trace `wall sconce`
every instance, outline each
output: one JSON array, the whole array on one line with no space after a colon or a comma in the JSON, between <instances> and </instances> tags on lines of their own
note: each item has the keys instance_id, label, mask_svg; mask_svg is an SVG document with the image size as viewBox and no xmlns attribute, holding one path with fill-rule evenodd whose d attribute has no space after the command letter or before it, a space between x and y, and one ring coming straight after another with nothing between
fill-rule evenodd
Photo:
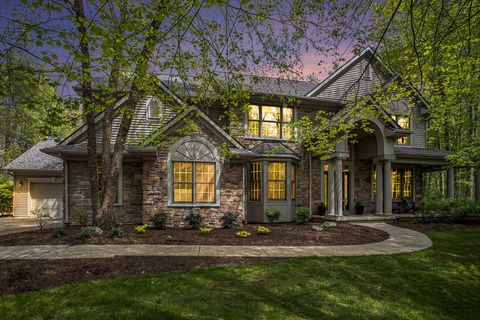
<instances>
[{"instance_id":1,"label":"wall sconce","mask_svg":"<svg viewBox=\"0 0 480 320\"><path fill-rule=\"evenodd\" d=\"M21 180L20 179L18 184L20 188L21 187L23 186L23 181Z\"/></svg>"}]
</instances>

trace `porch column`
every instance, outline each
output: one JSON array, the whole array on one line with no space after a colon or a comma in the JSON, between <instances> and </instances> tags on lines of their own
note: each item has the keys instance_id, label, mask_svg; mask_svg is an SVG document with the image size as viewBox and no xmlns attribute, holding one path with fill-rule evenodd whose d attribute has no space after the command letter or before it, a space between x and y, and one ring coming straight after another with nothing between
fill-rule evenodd
<instances>
[{"instance_id":1,"label":"porch column","mask_svg":"<svg viewBox=\"0 0 480 320\"><path fill-rule=\"evenodd\" d=\"M336 212L335 212L337 216L343 216L343 164L342 159L338 158L335 161L335 206Z\"/></svg>"},{"instance_id":2,"label":"porch column","mask_svg":"<svg viewBox=\"0 0 480 320\"><path fill-rule=\"evenodd\" d=\"M447 170L447 198L454 198L454 171L452 167L449 167Z\"/></svg>"},{"instance_id":3,"label":"porch column","mask_svg":"<svg viewBox=\"0 0 480 320\"><path fill-rule=\"evenodd\" d=\"M383 214L383 169L382 164L383 163L379 162L376 165L376 195L375 193L376 201L376 214Z\"/></svg>"},{"instance_id":4,"label":"porch column","mask_svg":"<svg viewBox=\"0 0 480 320\"><path fill-rule=\"evenodd\" d=\"M328 173L327 178L328 182L327 195L328 200L327 203L327 214L330 215L334 215L335 213L335 208L334 187L334 165L332 160L328 160Z\"/></svg>"},{"instance_id":5,"label":"porch column","mask_svg":"<svg viewBox=\"0 0 480 320\"><path fill-rule=\"evenodd\" d=\"M387 160L383 163L384 174L383 185L384 193L383 197L384 201L383 207L384 211L383 212L385 215L392 214L392 192L391 171L391 161Z\"/></svg>"}]
</instances>

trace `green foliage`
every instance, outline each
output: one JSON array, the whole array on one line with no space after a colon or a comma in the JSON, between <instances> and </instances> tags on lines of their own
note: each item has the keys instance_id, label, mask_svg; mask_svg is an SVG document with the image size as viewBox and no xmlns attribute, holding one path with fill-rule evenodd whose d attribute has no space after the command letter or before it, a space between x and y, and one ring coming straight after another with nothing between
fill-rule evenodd
<instances>
[{"instance_id":1,"label":"green foliage","mask_svg":"<svg viewBox=\"0 0 480 320\"><path fill-rule=\"evenodd\" d=\"M10 180L6 180L5 182L0 184L0 215L6 214L10 214L12 213L13 189L13 185L11 181Z\"/></svg>"},{"instance_id":2,"label":"green foliage","mask_svg":"<svg viewBox=\"0 0 480 320\"><path fill-rule=\"evenodd\" d=\"M204 227L200 227L200 229L199 227L200 233L205 234L210 234L213 229L213 228Z\"/></svg>"},{"instance_id":3,"label":"green foliage","mask_svg":"<svg viewBox=\"0 0 480 320\"><path fill-rule=\"evenodd\" d=\"M303 224L307 222L311 219L311 216L310 209L306 207L300 207L296 209L296 218L297 222Z\"/></svg>"},{"instance_id":4,"label":"green foliage","mask_svg":"<svg viewBox=\"0 0 480 320\"><path fill-rule=\"evenodd\" d=\"M224 213L220 219L222 221L224 228L232 229L237 223L237 219L239 215L239 213L235 211L229 211Z\"/></svg>"},{"instance_id":5,"label":"green foliage","mask_svg":"<svg viewBox=\"0 0 480 320\"><path fill-rule=\"evenodd\" d=\"M145 224L135 227L135 230L139 233L145 233L147 231L148 225L146 224Z\"/></svg>"},{"instance_id":6,"label":"green foliage","mask_svg":"<svg viewBox=\"0 0 480 320\"><path fill-rule=\"evenodd\" d=\"M85 241L91 238L95 235L95 230L93 228L87 227L82 229L79 235L79 239Z\"/></svg>"},{"instance_id":7,"label":"green foliage","mask_svg":"<svg viewBox=\"0 0 480 320\"><path fill-rule=\"evenodd\" d=\"M15 263L8 264L6 270L8 281L13 282L21 280L25 278L28 273L29 268L28 268L26 264L22 262L13 262Z\"/></svg>"},{"instance_id":8,"label":"green foliage","mask_svg":"<svg viewBox=\"0 0 480 320\"><path fill-rule=\"evenodd\" d=\"M119 227L115 227L111 229L109 235L110 238L121 238L125 236L125 232Z\"/></svg>"},{"instance_id":9,"label":"green foliage","mask_svg":"<svg viewBox=\"0 0 480 320\"><path fill-rule=\"evenodd\" d=\"M246 231L238 231L237 233L236 231L236 236L242 238L247 238L251 236L251 233L250 233Z\"/></svg>"},{"instance_id":10,"label":"green foliage","mask_svg":"<svg viewBox=\"0 0 480 320\"><path fill-rule=\"evenodd\" d=\"M274 222L279 220L281 212L280 211L280 210L272 208L269 208L264 211L265 216L269 222Z\"/></svg>"},{"instance_id":11,"label":"green foliage","mask_svg":"<svg viewBox=\"0 0 480 320\"><path fill-rule=\"evenodd\" d=\"M470 199L455 198L453 199L424 199L421 204L421 209L420 213L416 218L417 221L422 223L443 222L460 222L471 215L480 215L480 204Z\"/></svg>"},{"instance_id":12,"label":"green foliage","mask_svg":"<svg viewBox=\"0 0 480 320\"><path fill-rule=\"evenodd\" d=\"M202 226L203 220L204 219L200 214L190 213L185 219L190 228L194 229L198 229Z\"/></svg>"},{"instance_id":13,"label":"green foliage","mask_svg":"<svg viewBox=\"0 0 480 320\"><path fill-rule=\"evenodd\" d=\"M35 219L37 226L41 233L43 230L46 225L51 218L44 208L40 208L36 209L31 211L31 212Z\"/></svg>"},{"instance_id":14,"label":"green foliage","mask_svg":"<svg viewBox=\"0 0 480 320\"><path fill-rule=\"evenodd\" d=\"M150 220L155 229L165 229L168 219L168 215L165 213L157 213L152 216L151 220Z\"/></svg>"},{"instance_id":15,"label":"green foliage","mask_svg":"<svg viewBox=\"0 0 480 320\"><path fill-rule=\"evenodd\" d=\"M270 233L271 231L268 227L262 226L258 226L257 228L257 232L262 235L266 235Z\"/></svg>"},{"instance_id":16,"label":"green foliage","mask_svg":"<svg viewBox=\"0 0 480 320\"><path fill-rule=\"evenodd\" d=\"M89 222L89 215L84 211L79 211L76 216L79 224L80 224L80 226L84 227L88 226Z\"/></svg>"},{"instance_id":17,"label":"green foliage","mask_svg":"<svg viewBox=\"0 0 480 320\"><path fill-rule=\"evenodd\" d=\"M66 236L67 233L66 232L64 228L55 228L52 233L52 237L54 238L58 238Z\"/></svg>"}]
</instances>

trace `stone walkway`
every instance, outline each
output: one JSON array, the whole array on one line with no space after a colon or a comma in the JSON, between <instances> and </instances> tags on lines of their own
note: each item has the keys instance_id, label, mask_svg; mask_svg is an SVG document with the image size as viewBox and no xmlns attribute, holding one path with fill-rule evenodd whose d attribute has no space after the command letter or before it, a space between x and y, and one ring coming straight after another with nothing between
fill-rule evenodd
<instances>
[{"instance_id":1,"label":"stone walkway","mask_svg":"<svg viewBox=\"0 0 480 320\"><path fill-rule=\"evenodd\" d=\"M359 245L329 246L221 246L199 245L79 245L72 246L64 245L11 246L0 246L0 260L25 259L69 259L92 258L112 258L116 256L183 256L238 257L289 257L312 256L356 256L386 254L407 253L426 249L432 245L430 239L423 234L412 230L397 227L383 223L357 223L361 225L374 228L388 232L390 236L387 240L375 243Z\"/></svg>"}]
</instances>

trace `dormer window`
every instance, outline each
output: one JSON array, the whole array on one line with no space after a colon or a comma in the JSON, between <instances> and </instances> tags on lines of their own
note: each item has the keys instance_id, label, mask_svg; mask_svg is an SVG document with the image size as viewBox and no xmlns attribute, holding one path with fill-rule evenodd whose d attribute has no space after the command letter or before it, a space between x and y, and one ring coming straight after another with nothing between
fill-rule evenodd
<instances>
[{"instance_id":1,"label":"dormer window","mask_svg":"<svg viewBox=\"0 0 480 320\"><path fill-rule=\"evenodd\" d=\"M163 117L164 109L163 103L159 100L155 98L151 98L147 103L147 115L148 119L159 119Z\"/></svg>"}]
</instances>

